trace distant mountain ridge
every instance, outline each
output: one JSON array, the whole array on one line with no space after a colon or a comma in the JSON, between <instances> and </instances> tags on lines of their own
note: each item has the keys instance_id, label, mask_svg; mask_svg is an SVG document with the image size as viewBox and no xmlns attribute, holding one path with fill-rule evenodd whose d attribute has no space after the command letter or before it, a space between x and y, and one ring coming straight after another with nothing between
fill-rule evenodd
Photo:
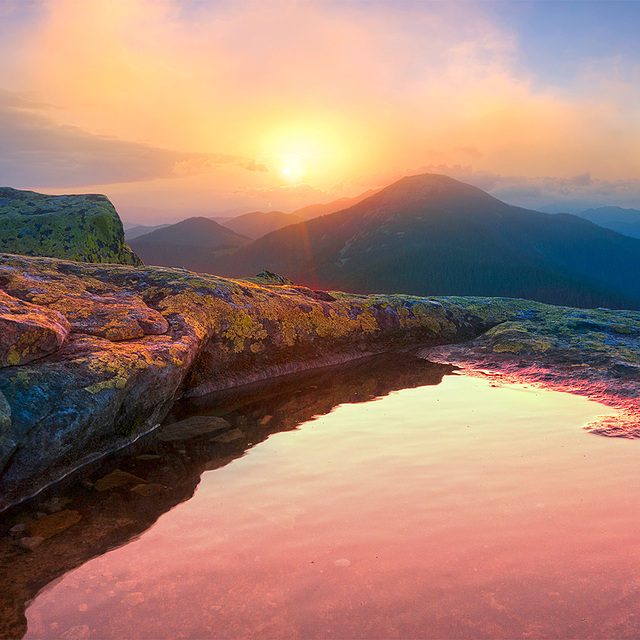
<instances>
[{"instance_id":1,"label":"distant mountain ridge","mask_svg":"<svg viewBox=\"0 0 640 640\"><path fill-rule=\"evenodd\" d=\"M243 235L252 239L256 239L271 232L279 229L290 224L295 224L300 222L304 219L293 214L288 214L278 211L272 211L266 212L256 211L239 216L235 218L227 219L220 223L227 228L239 234Z\"/></svg>"},{"instance_id":2,"label":"distant mountain ridge","mask_svg":"<svg viewBox=\"0 0 640 640\"><path fill-rule=\"evenodd\" d=\"M158 229L164 228L171 225L167 224L161 224L159 225L131 225L127 226L124 230L124 235L126 243L127 242L141 236L152 232Z\"/></svg>"},{"instance_id":3,"label":"distant mountain ridge","mask_svg":"<svg viewBox=\"0 0 640 640\"><path fill-rule=\"evenodd\" d=\"M631 208L623 208L615 206L609 206L605 207L593 208L578 213L577 215L603 227L611 229L632 237L640 238L640 210Z\"/></svg>"},{"instance_id":4,"label":"distant mountain ridge","mask_svg":"<svg viewBox=\"0 0 640 640\"><path fill-rule=\"evenodd\" d=\"M274 231L222 260L214 259L208 267L209 272L236 277L250 276L264 268L280 273L294 281L318 288L330 288L368 292L408 293L418 295L483 295L517 297L575 306L640 307L640 241L602 228L576 216L565 214L547 214L508 205L477 188L442 175L424 174L404 178L347 209Z\"/></svg>"},{"instance_id":5,"label":"distant mountain ridge","mask_svg":"<svg viewBox=\"0 0 640 640\"><path fill-rule=\"evenodd\" d=\"M138 254L145 263L163 266L180 266L196 271L206 272L217 252L233 250L250 243L250 239L231 230L208 218L196 217L187 219L173 225L166 226L131 240L129 244Z\"/></svg>"},{"instance_id":6,"label":"distant mountain ridge","mask_svg":"<svg viewBox=\"0 0 640 640\"><path fill-rule=\"evenodd\" d=\"M292 215L296 216L304 220L308 220L340 211L356 204L373 195L380 190L370 189L354 197L343 197L325 204L314 204L303 207L294 211Z\"/></svg>"},{"instance_id":7,"label":"distant mountain ridge","mask_svg":"<svg viewBox=\"0 0 640 640\"><path fill-rule=\"evenodd\" d=\"M376 190L371 189L355 197L345 197L326 203L309 205L296 210L289 214L278 211L256 211L233 217L213 217L215 221L236 232L255 239L286 226L339 211L353 205L374 194Z\"/></svg>"}]
</instances>

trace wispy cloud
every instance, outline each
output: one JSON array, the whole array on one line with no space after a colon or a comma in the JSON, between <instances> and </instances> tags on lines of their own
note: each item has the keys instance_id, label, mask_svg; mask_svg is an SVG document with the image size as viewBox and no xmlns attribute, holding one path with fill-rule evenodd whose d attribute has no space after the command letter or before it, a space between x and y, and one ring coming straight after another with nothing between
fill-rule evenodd
<instances>
[{"instance_id":1,"label":"wispy cloud","mask_svg":"<svg viewBox=\"0 0 640 640\"><path fill-rule=\"evenodd\" d=\"M95 135L76 127L56 124L51 118L52 107L46 103L31 100L26 96L14 92L0 91L0 178L3 184L19 187L57 187L134 182L211 172L223 165L233 165L251 172L267 170L265 166L249 158L224 154L193 154L178 152L107 136Z\"/></svg>"}]
</instances>

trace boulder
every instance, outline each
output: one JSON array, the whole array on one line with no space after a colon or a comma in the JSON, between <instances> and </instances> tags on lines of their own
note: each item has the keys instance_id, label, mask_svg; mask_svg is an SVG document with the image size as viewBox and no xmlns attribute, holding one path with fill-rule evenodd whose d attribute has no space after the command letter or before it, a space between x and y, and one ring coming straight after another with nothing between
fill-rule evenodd
<instances>
[{"instance_id":1,"label":"boulder","mask_svg":"<svg viewBox=\"0 0 640 640\"><path fill-rule=\"evenodd\" d=\"M121 220L109 199L103 195L67 195L53 196L5 187L0 189L0 251L24 255L48 256L84 262L101 263L115 263L129 265L142 265L141 261L132 250L124 244L124 232Z\"/></svg>"}]
</instances>

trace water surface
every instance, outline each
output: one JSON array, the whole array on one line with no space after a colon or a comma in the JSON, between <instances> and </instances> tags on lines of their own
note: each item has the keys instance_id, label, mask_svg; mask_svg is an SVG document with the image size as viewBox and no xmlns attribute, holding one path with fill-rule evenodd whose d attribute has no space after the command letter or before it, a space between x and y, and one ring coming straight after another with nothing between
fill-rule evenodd
<instances>
[{"instance_id":1,"label":"water surface","mask_svg":"<svg viewBox=\"0 0 640 640\"><path fill-rule=\"evenodd\" d=\"M193 498L169 511L135 541L92 560L43 589L27 610L28 638L265 638L638 637L640 628L635 612L640 604L640 479L636 441L601 438L583 431L580 426L607 409L577 396L516 386L495 387L483 380L453 374L438 385L407 389L362 404L342 404L329 413L301 424L297 430L274 434L226 466L204 474Z\"/></svg>"}]
</instances>

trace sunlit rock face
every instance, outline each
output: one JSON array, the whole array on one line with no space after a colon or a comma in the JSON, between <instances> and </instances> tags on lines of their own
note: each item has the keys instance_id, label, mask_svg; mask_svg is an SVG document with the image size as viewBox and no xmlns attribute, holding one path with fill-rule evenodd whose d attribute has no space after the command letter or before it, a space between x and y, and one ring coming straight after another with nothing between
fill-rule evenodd
<instances>
[{"instance_id":1,"label":"sunlit rock face","mask_svg":"<svg viewBox=\"0 0 640 640\"><path fill-rule=\"evenodd\" d=\"M55 352L62 346L70 331L70 324L64 316L55 310L31 304L13 297L0 290L0 367L23 364Z\"/></svg>"},{"instance_id":2,"label":"sunlit rock face","mask_svg":"<svg viewBox=\"0 0 640 640\"><path fill-rule=\"evenodd\" d=\"M10 406L10 418L3 419L0 437L0 461L4 461L0 484L0 509L35 492L93 458L128 443L153 428L164 418L177 396L195 396L282 374L345 361L372 353L419 344L439 344L473 338L501 320L506 312L498 305L477 304L474 308L454 300L439 301L405 296L362 296L313 290L290 284L273 274L253 282L200 275L181 269L82 264L54 259L0 254L0 292L6 301L1 321L20 327L32 318L28 331L3 334L5 358L0 373L0 390ZM21 343L25 334L33 338L27 345Z\"/></svg>"},{"instance_id":3,"label":"sunlit rock face","mask_svg":"<svg viewBox=\"0 0 640 640\"><path fill-rule=\"evenodd\" d=\"M128 265L142 265L140 259L124 243L124 233L122 223L114 207L105 195L72 195L52 196L8 188L0 188L0 251L15 254L35 256L46 256L91 263L112 263Z\"/></svg>"}]
</instances>

